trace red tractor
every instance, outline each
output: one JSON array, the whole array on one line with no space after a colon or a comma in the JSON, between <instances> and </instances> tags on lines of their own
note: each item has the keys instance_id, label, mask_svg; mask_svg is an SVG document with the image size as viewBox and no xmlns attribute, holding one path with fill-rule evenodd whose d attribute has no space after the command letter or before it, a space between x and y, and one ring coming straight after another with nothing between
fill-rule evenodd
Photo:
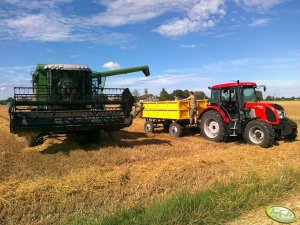
<instances>
[{"instance_id":1,"label":"red tractor","mask_svg":"<svg viewBox=\"0 0 300 225\"><path fill-rule=\"evenodd\" d=\"M210 105L200 114L200 121L201 133L206 139L214 141L224 141L230 136L235 136L242 135L248 143L261 146L265 148L270 147L274 144L276 139L282 139L295 140L297 136L297 124L293 121L286 117L283 107L277 104L266 102L259 102L256 93L257 84L253 82L238 82L221 84L210 87L211 91L211 98ZM265 92L265 86L263 86L264 90Z\"/></svg>"}]
</instances>

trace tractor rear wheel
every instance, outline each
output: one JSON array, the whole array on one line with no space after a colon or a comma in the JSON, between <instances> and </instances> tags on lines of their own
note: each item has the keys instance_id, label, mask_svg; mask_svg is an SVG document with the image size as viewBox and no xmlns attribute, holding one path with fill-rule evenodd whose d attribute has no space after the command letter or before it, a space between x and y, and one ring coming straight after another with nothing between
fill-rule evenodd
<instances>
[{"instance_id":1,"label":"tractor rear wheel","mask_svg":"<svg viewBox=\"0 0 300 225\"><path fill-rule=\"evenodd\" d=\"M144 131L147 133L153 133L154 131L154 124L150 121L146 121L144 127Z\"/></svg>"},{"instance_id":2,"label":"tractor rear wheel","mask_svg":"<svg viewBox=\"0 0 300 225\"><path fill-rule=\"evenodd\" d=\"M173 122L175 123L170 124L169 128L169 132L172 137L180 137L182 134L182 130L183 130L181 125L178 125L180 124Z\"/></svg>"},{"instance_id":3,"label":"tractor rear wheel","mask_svg":"<svg viewBox=\"0 0 300 225\"><path fill-rule=\"evenodd\" d=\"M216 111L212 110L207 112L201 117L200 127L202 136L209 140L219 142L224 141L227 139L228 133L227 135L226 125L222 118L222 116Z\"/></svg>"},{"instance_id":4,"label":"tractor rear wheel","mask_svg":"<svg viewBox=\"0 0 300 225\"><path fill-rule=\"evenodd\" d=\"M275 140L275 136L274 131L270 125L267 122L259 120L253 120L249 122L248 122L245 128L244 135L245 140L250 144L254 145L258 145L261 147L266 148L270 147L274 144Z\"/></svg>"}]
</instances>

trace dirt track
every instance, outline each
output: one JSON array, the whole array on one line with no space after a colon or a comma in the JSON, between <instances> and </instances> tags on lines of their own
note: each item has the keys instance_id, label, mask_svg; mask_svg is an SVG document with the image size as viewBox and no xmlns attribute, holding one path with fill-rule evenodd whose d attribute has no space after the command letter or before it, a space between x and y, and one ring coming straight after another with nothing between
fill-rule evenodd
<instances>
[{"instance_id":1,"label":"dirt track","mask_svg":"<svg viewBox=\"0 0 300 225\"><path fill-rule=\"evenodd\" d=\"M119 208L133 206L137 204L145 204L165 198L172 192L184 189L193 191L201 189L216 181L226 182L229 178L242 179L243 175L251 171L256 173L262 177L266 177L287 166L293 168L300 169L300 160L299 135L296 142L286 142L280 141L277 146L268 149L264 149L246 144L240 139L232 139L226 143L215 143L207 141L198 134L190 134L178 139L172 138L167 134L160 132L153 134L143 134L143 120L137 119L132 126L114 135L114 140L110 139L108 135L103 135L101 144L79 145L74 138L61 136L55 139L48 139L43 145L27 149L25 140L9 133L8 126L9 122L5 107L0 107L0 223L13 224L42 224L55 223L69 219L76 215L99 213L110 213Z\"/></svg>"}]
</instances>

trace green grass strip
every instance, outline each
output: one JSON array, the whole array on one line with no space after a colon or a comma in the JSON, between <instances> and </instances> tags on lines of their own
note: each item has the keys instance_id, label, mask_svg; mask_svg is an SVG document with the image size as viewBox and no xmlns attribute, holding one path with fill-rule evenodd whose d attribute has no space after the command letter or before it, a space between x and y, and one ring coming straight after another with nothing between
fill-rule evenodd
<instances>
[{"instance_id":1,"label":"green grass strip","mask_svg":"<svg viewBox=\"0 0 300 225\"><path fill-rule=\"evenodd\" d=\"M281 172L275 176L263 180L258 178L256 174L250 174L241 181L231 181L229 185L223 185L219 183L215 184L207 189L194 193L182 192L171 195L167 200L161 202L157 202L145 207L142 206L130 209L117 211L116 213L104 217L76 218L70 224L87 224L92 225L96 224L109 225L115 225L154 224L160 225L163 224L223 224L236 218L243 213L253 209L273 203L281 199L291 192L300 190L300 171L288 169Z\"/></svg>"}]
</instances>

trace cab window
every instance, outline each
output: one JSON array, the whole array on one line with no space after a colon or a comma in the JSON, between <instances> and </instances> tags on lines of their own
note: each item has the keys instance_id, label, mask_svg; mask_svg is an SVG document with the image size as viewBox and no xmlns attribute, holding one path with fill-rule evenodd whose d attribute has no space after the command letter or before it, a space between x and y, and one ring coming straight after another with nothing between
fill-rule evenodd
<instances>
[{"instance_id":1,"label":"cab window","mask_svg":"<svg viewBox=\"0 0 300 225\"><path fill-rule=\"evenodd\" d=\"M216 103L216 104L220 103L220 89L212 89L211 94L211 103Z\"/></svg>"},{"instance_id":2,"label":"cab window","mask_svg":"<svg viewBox=\"0 0 300 225\"><path fill-rule=\"evenodd\" d=\"M252 87L244 87L243 90L243 101L246 102L256 102L257 100L256 101L256 96L255 89Z\"/></svg>"}]
</instances>

